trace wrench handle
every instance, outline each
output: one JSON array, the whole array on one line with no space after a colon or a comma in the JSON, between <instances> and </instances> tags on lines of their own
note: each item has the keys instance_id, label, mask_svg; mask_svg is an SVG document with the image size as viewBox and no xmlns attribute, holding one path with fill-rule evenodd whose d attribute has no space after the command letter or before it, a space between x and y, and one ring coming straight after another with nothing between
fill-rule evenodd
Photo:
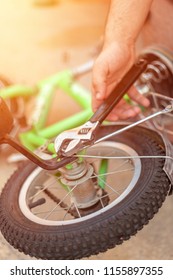
<instances>
[{"instance_id":1,"label":"wrench handle","mask_svg":"<svg viewBox=\"0 0 173 280\"><path fill-rule=\"evenodd\" d=\"M148 63L146 59L140 58L130 69L122 79L116 86L115 88L108 97L100 106L90 119L90 122L98 122L102 123L112 110L117 104L124 95L126 92L133 84L136 80L146 68Z\"/></svg>"}]
</instances>

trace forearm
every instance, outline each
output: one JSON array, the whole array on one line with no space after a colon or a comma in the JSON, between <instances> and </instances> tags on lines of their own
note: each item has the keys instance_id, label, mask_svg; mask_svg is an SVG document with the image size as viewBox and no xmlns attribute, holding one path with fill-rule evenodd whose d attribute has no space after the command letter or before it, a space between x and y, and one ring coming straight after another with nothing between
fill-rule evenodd
<instances>
[{"instance_id":1,"label":"forearm","mask_svg":"<svg viewBox=\"0 0 173 280\"><path fill-rule=\"evenodd\" d=\"M108 15L105 32L103 48L95 62L93 69L92 85L93 99L92 98L93 108L95 111L103 101L115 88L118 82L120 82L122 78L134 62L135 58L135 42L149 12L153 0L111 0L110 10ZM109 117L110 120L114 120L123 119L136 116L139 111L139 107L129 108L129 106L126 102L123 106L124 110L121 109L122 103L120 107L116 106L116 108ZM143 106L148 106L150 102L136 91L131 89L128 94L131 94L131 98Z\"/></svg>"},{"instance_id":2,"label":"forearm","mask_svg":"<svg viewBox=\"0 0 173 280\"><path fill-rule=\"evenodd\" d=\"M109 45L119 40L129 44L134 43L144 23L150 9L153 0L112 0L110 6L105 32L104 45Z\"/></svg>"}]
</instances>

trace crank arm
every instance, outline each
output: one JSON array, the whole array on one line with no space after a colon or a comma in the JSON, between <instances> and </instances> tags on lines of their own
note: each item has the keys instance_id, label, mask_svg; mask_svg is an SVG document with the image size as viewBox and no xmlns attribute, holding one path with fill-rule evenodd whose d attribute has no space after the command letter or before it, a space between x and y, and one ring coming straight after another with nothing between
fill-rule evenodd
<instances>
[{"instance_id":1,"label":"crank arm","mask_svg":"<svg viewBox=\"0 0 173 280\"><path fill-rule=\"evenodd\" d=\"M141 124L142 123L163 114L167 114L173 111L173 104L171 104L169 105L162 110L152 114L138 121L124 127L123 128L116 131L99 139L94 142L94 144L96 144L107 139L111 137L119 134L127 130L129 130L129 129Z\"/></svg>"}]
</instances>

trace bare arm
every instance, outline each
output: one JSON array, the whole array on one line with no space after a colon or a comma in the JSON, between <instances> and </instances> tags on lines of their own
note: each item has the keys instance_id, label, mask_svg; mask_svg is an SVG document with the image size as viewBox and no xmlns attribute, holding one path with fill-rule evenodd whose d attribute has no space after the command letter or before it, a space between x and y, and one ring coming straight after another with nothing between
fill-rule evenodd
<instances>
[{"instance_id":1,"label":"bare arm","mask_svg":"<svg viewBox=\"0 0 173 280\"><path fill-rule=\"evenodd\" d=\"M105 44L109 44L115 42L116 40L120 40L123 38L128 43L133 43L136 39L142 27L147 16L153 0L112 0L110 6L110 8L106 26L105 31Z\"/></svg>"},{"instance_id":2,"label":"bare arm","mask_svg":"<svg viewBox=\"0 0 173 280\"><path fill-rule=\"evenodd\" d=\"M135 53L135 42L140 31L144 23L151 6L153 0L112 0L110 6L109 12L105 29L104 43L103 48L100 54L96 60L93 70L93 108L96 109L103 100L111 91L120 80L125 73L130 67L134 61ZM132 116L139 112L137 108L129 109L128 105L123 103L123 107L116 108L116 114L114 110L114 117L111 119L115 120L119 118L124 118ZM148 106L148 101L146 98L142 97L133 89L130 92L132 98L144 106ZM124 115L121 113L124 112Z\"/></svg>"}]
</instances>

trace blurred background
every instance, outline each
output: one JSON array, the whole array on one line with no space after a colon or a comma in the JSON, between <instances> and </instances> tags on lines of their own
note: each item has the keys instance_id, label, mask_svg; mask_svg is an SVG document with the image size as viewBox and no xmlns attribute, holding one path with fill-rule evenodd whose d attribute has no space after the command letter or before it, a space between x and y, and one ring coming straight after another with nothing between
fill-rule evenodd
<instances>
[{"instance_id":1,"label":"blurred background","mask_svg":"<svg viewBox=\"0 0 173 280\"><path fill-rule=\"evenodd\" d=\"M79 65L95 57L97 55L102 35L109 6L109 0L8 0L1 1L0 16L0 74L7 78L13 83L31 85L61 70L71 68ZM173 227L172 219L173 203L172 197L168 197L162 208L152 221L140 232L122 245L101 254L88 258L91 259L173 259L173 241L172 237ZM0 259L30 259L30 258L12 248L0 234ZM0 161L0 189L2 189L4 184L15 168L15 164L8 165L6 161L8 154L1 152ZM50 123L58 118L58 113L56 109L56 103L60 104L63 108L66 107L68 112L63 112L68 114L79 110L74 105L61 94L56 100L50 115ZM81 82L86 88L90 90L91 82L90 74L83 78L82 77ZM63 107L65 102L68 105Z\"/></svg>"}]
</instances>

